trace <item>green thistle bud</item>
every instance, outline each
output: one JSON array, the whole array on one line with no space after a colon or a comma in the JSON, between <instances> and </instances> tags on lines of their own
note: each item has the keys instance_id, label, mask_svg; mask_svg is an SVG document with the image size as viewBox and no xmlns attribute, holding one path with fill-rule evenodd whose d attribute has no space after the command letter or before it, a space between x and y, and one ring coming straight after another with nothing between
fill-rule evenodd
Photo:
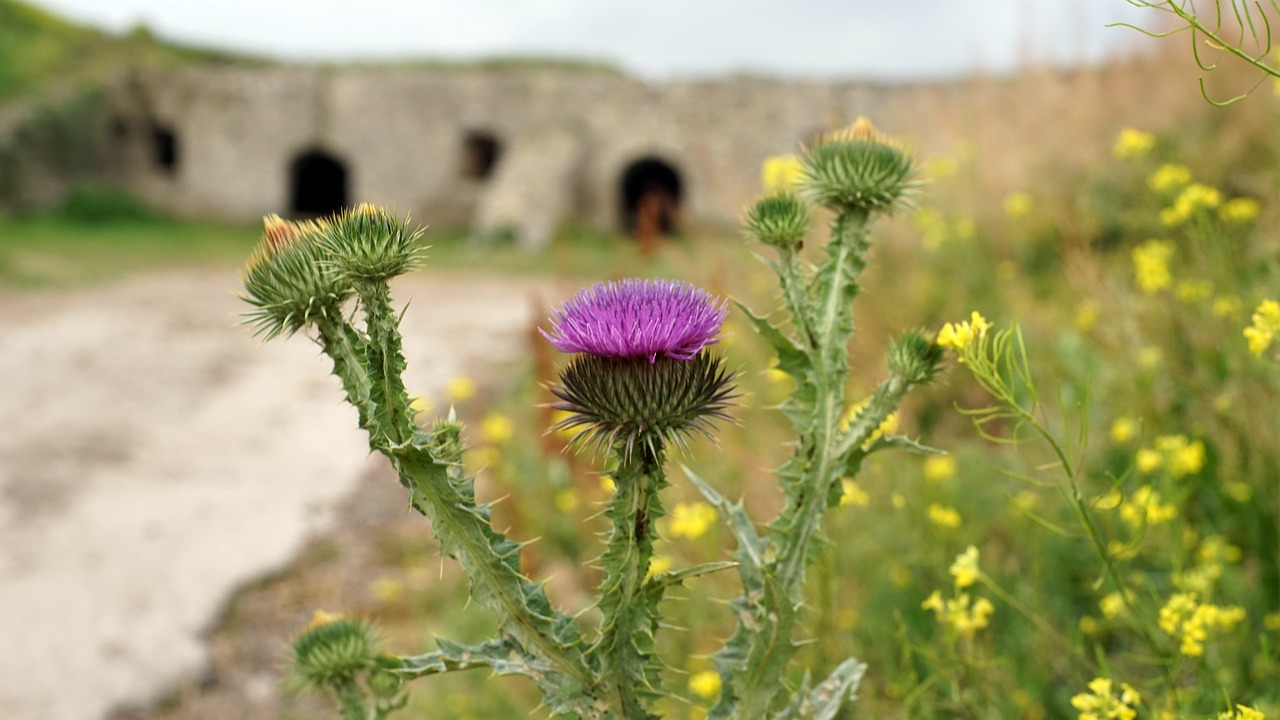
<instances>
[{"instance_id":1,"label":"green thistle bud","mask_svg":"<svg viewBox=\"0 0 1280 720\"><path fill-rule=\"evenodd\" d=\"M275 215L269 215L264 220L263 238L242 273L246 294L241 298L256 308L246 314L248 324L256 326L256 332L270 339L282 334L293 334L319 318L340 316L342 304L353 294L351 286L334 272L325 259L325 253L319 243L327 228L324 223L286 221Z\"/></svg>"},{"instance_id":2,"label":"green thistle bud","mask_svg":"<svg viewBox=\"0 0 1280 720\"><path fill-rule=\"evenodd\" d=\"M908 331L893 341L888 351L888 364L891 371L913 385L924 384L932 380L939 370L944 354L943 348L932 341L919 331Z\"/></svg>"},{"instance_id":3,"label":"green thistle bud","mask_svg":"<svg viewBox=\"0 0 1280 720\"><path fill-rule=\"evenodd\" d=\"M820 202L837 211L861 211L865 213L890 213L907 202L916 184L912 158L897 143L877 132L864 117L849 129L828 135L807 150L804 157L809 189Z\"/></svg>"},{"instance_id":4,"label":"green thistle bud","mask_svg":"<svg viewBox=\"0 0 1280 720\"><path fill-rule=\"evenodd\" d=\"M301 687L311 689L326 687L351 680L358 674L374 667L374 659L378 652L376 637L370 625L364 621L342 617L334 617L318 612L316 619L294 639L292 650L292 669L294 680Z\"/></svg>"},{"instance_id":5,"label":"green thistle bud","mask_svg":"<svg viewBox=\"0 0 1280 720\"><path fill-rule=\"evenodd\" d=\"M413 268L419 260L418 243L423 229L409 230L408 221L398 218L381 208L365 203L338 215L333 218L322 242L330 261L340 274L354 281L382 281L405 273Z\"/></svg>"},{"instance_id":6,"label":"green thistle bud","mask_svg":"<svg viewBox=\"0 0 1280 720\"><path fill-rule=\"evenodd\" d=\"M369 690L375 697L384 698L392 698L399 692L403 685L403 680L395 674L385 669L378 669L371 674L368 681Z\"/></svg>"},{"instance_id":7,"label":"green thistle bud","mask_svg":"<svg viewBox=\"0 0 1280 720\"><path fill-rule=\"evenodd\" d=\"M655 457L671 441L682 447L687 446L687 437L697 431L711 438L712 421L729 419L727 411L735 397L732 374L726 370L723 359L704 350L688 361L661 356L652 361L643 357L616 358L585 354L577 355L561 374L561 384L550 389L559 400L550 407L569 412L569 416L554 426L554 430L579 430L572 443L576 449L591 444L596 449L611 446L628 459L638 447Z\"/></svg>"},{"instance_id":8,"label":"green thistle bud","mask_svg":"<svg viewBox=\"0 0 1280 720\"><path fill-rule=\"evenodd\" d=\"M462 440L462 423L457 420L455 414L451 411L448 418L437 420L431 428L428 434L428 450L432 456L441 462L455 465L461 463L465 446Z\"/></svg>"},{"instance_id":9,"label":"green thistle bud","mask_svg":"<svg viewBox=\"0 0 1280 720\"><path fill-rule=\"evenodd\" d=\"M785 249L799 249L808 230L809 214L807 205L792 193L784 192L765 197L756 202L748 211L746 222L748 233L763 243Z\"/></svg>"}]
</instances>

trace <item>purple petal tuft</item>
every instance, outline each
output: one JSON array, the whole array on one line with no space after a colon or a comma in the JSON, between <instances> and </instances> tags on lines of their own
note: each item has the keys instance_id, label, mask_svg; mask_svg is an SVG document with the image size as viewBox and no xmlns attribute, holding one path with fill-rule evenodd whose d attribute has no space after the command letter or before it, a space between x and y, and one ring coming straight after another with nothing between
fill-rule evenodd
<instances>
[{"instance_id":1,"label":"purple petal tuft","mask_svg":"<svg viewBox=\"0 0 1280 720\"><path fill-rule=\"evenodd\" d=\"M606 282L578 292L551 315L551 333L538 329L558 350L567 353L581 353L614 358L646 357L653 363L659 354L681 360L691 359L704 347L718 341L721 326L727 315L727 304L706 291L684 282L669 280L650 280L629 278L616 282Z\"/></svg>"}]
</instances>

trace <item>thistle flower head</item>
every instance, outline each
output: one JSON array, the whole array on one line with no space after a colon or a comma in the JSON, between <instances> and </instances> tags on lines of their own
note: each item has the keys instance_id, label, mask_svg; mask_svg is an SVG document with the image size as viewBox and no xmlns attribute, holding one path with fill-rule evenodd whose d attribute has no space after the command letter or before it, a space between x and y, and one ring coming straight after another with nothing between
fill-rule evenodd
<instances>
[{"instance_id":1,"label":"thistle flower head","mask_svg":"<svg viewBox=\"0 0 1280 720\"><path fill-rule=\"evenodd\" d=\"M550 389L558 399L551 407L569 413L552 430L577 432L570 446L579 448L588 444L615 449L626 462L638 449L655 459L671 441L684 447L687 436L697 431L709 436L713 419L727 419L726 411L735 396L730 372L725 369L723 360L704 349L715 341L728 309L706 292L680 281L630 279L615 283L603 283L579 293L552 315L552 332L542 332L559 351L580 354L561 372L559 385Z\"/></svg>"},{"instance_id":2,"label":"thistle flower head","mask_svg":"<svg viewBox=\"0 0 1280 720\"><path fill-rule=\"evenodd\" d=\"M748 233L761 242L782 249L799 249L808 230L809 220L808 207L795 195L789 192L782 192L761 198L748 210L746 224Z\"/></svg>"},{"instance_id":3,"label":"thistle flower head","mask_svg":"<svg viewBox=\"0 0 1280 720\"><path fill-rule=\"evenodd\" d=\"M710 438L713 420L729 420L727 411L736 395L732 375L725 367L724 360L704 350L688 361L661 356L651 363L643 357L615 358L586 354L577 355L561 373L559 385L550 389L557 399L550 407L569 413L551 430L576 432L570 444L575 450L591 445L594 450L612 447L626 462L640 449L651 458L659 457L663 448L673 443L686 449L689 435L700 433Z\"/></svg>"},{"instance_id":4,"label":"thistle flower head","mask_svg":"<svg viewBox=\"0 0 1280 720\"><path fill-rule=\"evenodd\" d=\"M364 202L335 216L323 236L322 245L335 271L352 280L382 281L405 273L413 268L419 260L418 242L422 234L422 229L410 230L407 219L401 219L384 209Z\"/></svg>"},{"instance_id":5,"label":"thistle flower head","mask_svg":"<svg viewBox=\"0 0 1280 720\"><path fill-rule=\"evenodd\" d=\"M304 689L317 689L348 680L373 667L378 650L378 642L372 627L366 622L356 619L326 615L322 618L318 612L317 618L294 639L292 647L292 682Z\"/></svg>"},{"instance_id":6,"label":"thistle flower head","mask_svg":"<svg viewBox=\"0 0 1280 720\"><path fill-rule=\"evenodd\" d=\"M610 358L647 358L651 364L660 356L681 360L693 359L705 346L715 343L728 310L724 300L717 301L707 292L684 282L668 280L625 279L618 282L605 282L577 293L551 316L551 333L538 329L558 350L568 353L581 353Z\"/></svg>"},{"instance_id":7,"label":"thistle flower head","mask_svg":"<svg viewBox=\"0 0 1280 720\"><path fill-rule=\"evenodd\" d=\"M353 293L350 285L336 273L327 261L321 242L328 228L327 223L306 221L294 222L284 220L276 215L268 215L265 219L262 240L241 274L246 293L242 298L255 308L247 314L247 321L268 339L281 334L292 334L319 318L340 314L341 305Z\"/></svg>"},{"instance_id":8,"label":"thistle flower head","mask_svg":"<svg viewBox=\"0 0 1280 720\"><path fill-rule=\"evenodd\" d=\"M806 150L804 158L808 189L818 201L835 210L888 213L905 204L916 185L915 170L911 156L897 142L878 132L865 118L861 118L848 129L831 133Z\"/></svg>"}]
</instances>

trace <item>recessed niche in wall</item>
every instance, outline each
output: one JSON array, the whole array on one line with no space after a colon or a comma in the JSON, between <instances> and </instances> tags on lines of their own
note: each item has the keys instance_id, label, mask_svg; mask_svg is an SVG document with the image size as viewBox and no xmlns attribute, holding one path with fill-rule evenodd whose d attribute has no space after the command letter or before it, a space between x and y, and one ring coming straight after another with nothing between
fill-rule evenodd
<instances>
[{"instance_id":1,"label":"recessed niche in wall","mask_svg":"<svg viewBox=\"0 0 1280 720\"><path fill-rule=\"evenodd\" d=\"M175 174L178 168L180 159L180 150L177 135L170 127L153 122L150 128L150 138L152 163L155 168L167 174Z\"/></svg>"},{"instance_id":2,"label":"recessed niche in wall","mask_svg":"<svg viewBox=\"0 0 1280 720\"><path fill-rule=\"evenodd\" d=\"M502 150L501 144L495 136L485 132L474 131L467 133L464 139L461 168L460 173L462 177L477 180L485 180L491 177L501 156Z\"/></svg>"},{"instance_id":3,"label":"recessed niche in wall","mask_svg":"<svg viewBox=\"0 0 1280 720\"><path fill-rule=\"evenodd\" d=\"M675 167L656 157L647 157L632 162L625 169L620 180L620 211L623 227L629 233L641 237L673 234L677 229L680 203L682 198L682 181Z\"/></svg>"},{"instance_id":4,"label":"recessed niche in wall","mask_svg":"<svg viewBox=\"0 0 1280 720\"><path fill-rule=\"evenodd\" d=\"M345 164L339 159L319 149L311 149L297 155L291 164L289 176L290 188L290 212L296 216L315 216L331 214L343 209L348 201L348 172Z\"/></svg>"}]
</instances>

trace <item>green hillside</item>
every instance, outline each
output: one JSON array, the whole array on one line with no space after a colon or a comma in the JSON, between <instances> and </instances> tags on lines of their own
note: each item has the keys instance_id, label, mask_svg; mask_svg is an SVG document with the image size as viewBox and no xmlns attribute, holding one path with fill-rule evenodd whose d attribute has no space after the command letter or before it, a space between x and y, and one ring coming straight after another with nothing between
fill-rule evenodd
<instances>
[{"instance_id":1,"label":"green hillside","mask_svg":"<svg viewBox=\"0 0 1280 720\"><path fill-rule=\"evenodd\" d=\"M92 82L121 67L138 66L172 66L190 62L252 62L247 58L217 51L180 46L159 41L144 28L139 28L125 36L117 36L75 24L34 6L17 0L0 0L0 105L15 98L52 87Z\"/></svg>"}]
</instances>

